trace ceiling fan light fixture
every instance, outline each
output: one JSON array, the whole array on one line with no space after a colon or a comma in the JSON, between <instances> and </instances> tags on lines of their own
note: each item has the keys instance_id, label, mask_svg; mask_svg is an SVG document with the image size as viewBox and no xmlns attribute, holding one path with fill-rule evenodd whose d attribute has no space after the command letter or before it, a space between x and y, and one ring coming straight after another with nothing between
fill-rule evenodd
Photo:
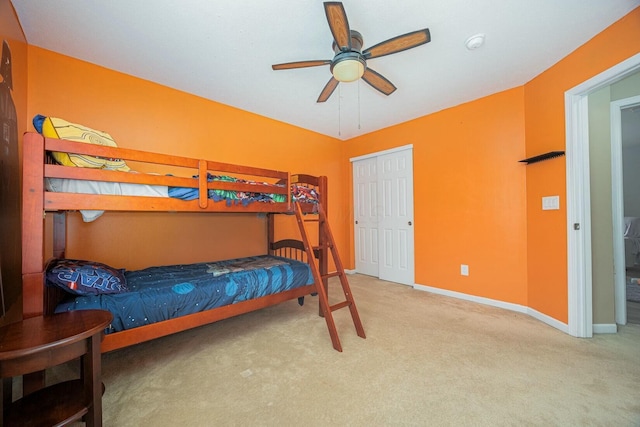
<instances>
[{"instance_id":1,"label":"ceiling fan light fixture","mask_svg":"<svg viewBox=\"0 0 640 427\"><path fill-rule=\"evenodd\" d=\"M353 52L346 52L336 55L336 57L332 63L331 68L331 73L335 79L341 82L352 82L361 78L364 73L366 66L365 61L360 53L351 51Z\"/></svg>"},{"instance_id":2,"label":"ceiling fan light fixture","mask_svg":"<svg viewBox=\"0 0 640 427\"><path fill-rule=\"evenodd\" d=\"M396 87L386 78L367 66L368 60L397 53L420 46L431 41L431 35L429 29L425 28L394 37L363 50L363 37L359 32L351 29L342 3L338 1L326 1L324 5L325 12L333 40L332 46L335 56L330 60L312 60L291 62L271 65L273 70L283 70L330 65L331 77L322 90L316 102L321 103L326 102L341 82L352 82L361 79L374 89L387 96L395 91Z\"/></svg>"}]
</instances>

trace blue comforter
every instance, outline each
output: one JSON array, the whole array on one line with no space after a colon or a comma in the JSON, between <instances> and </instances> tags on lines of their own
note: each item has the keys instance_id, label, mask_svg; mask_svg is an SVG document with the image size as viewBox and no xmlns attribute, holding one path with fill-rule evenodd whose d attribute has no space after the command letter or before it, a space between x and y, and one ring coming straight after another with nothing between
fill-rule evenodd
<instances>
[{"instance_id":1,"label":"blue comforter","mask_svg":"<svg viewBox=\"0 0 640 427\"><path fill-rule=\"evenodd\" d=\"M232 260L206 263L155 267L125 273L129 293L78 296L57 306L56 312L86 309L101 309L110 311L113 315L113 321L106 333L116 332L239 302L281 292L313 283L313 278L308 265L291 259L269 256L258 256Z\"/></svg>"}]
</instances>

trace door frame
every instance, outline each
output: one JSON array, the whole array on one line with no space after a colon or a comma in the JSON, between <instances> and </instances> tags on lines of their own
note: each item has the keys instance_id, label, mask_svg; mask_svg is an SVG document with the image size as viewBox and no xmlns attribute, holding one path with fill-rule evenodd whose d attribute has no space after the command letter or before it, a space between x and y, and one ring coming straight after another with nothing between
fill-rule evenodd
<instances>
[{"instance_id":1,"label":"door frame","mask_svg":"<svg viewBox=\"0 0 640 427\"><path fill-rule=\"evenodd\" d=\"M614 255L615 289L615 320L617 324L623 325L627 324L626 283L626 265L624 239L624 191L622 149L622 110L626 108L640 105L640 95L612 101L610 105L611 127L611 148L612 192L613 242Z\"/></svg>"},{"instance_id":2,"label":"door frame","mask_svg":"<svg viewBox=\"0 0 640 427\"><path fill-rule=\"evenodd\" d=\"M566 154L567 227L568 313L568 334L578 337L591 337L593 333L593 314L591 238L589 146L588 95L627 76L640 70L640 54L637 54L565 92ZM574 230L575 223L579 226L579 230Z\"/></svg>"},{"instance_id":3,"label":"door frame","mask_svg":"<svg viewBox=\"0 0 640 427\"><path fill-rule=\"evenodd\" d=\"M374 158L402 151L411 150L411 160L413 163L413 144L408 144L406 145L400 146L355 157L350 158L349 160L352 165L352 188L354 188L355 182L355 178L353 175L353 164L358 161ZM357 238L356 234L357 230L354 226L353 230L354 246L354 260L358 258L356 252L358 249L355 243ZM356 198L355 191L352 199L354 204L352 208L353 215L355 216L356 209L355 202L356 204L355 196ZM415 282L415 255L414 258L414 263L411 265L413 281ZM411 231L414 235L414 254L415 252L415 227L411 227ZM415 186L413 186L414 190L414 194L411 194L412 199L414 199L415 190ZM412 182L414 179L414 172L412 167ZM415 212L414 210L413 216L415 219ZM353 225L354 218L351 219ZM376 277L379 277L379 269L378 274ZM415 211L415 205L414 206Z\"/></svg>"}]
</instances>

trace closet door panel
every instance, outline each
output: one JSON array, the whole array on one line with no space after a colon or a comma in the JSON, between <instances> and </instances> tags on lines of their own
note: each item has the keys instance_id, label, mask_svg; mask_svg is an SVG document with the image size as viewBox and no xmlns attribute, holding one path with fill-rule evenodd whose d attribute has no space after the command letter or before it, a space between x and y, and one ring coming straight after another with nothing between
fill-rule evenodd
<instances>
[{"instance_id":1,"label":"closet door panel","mask_svg":"<svg viewBox=\"0 0 640 427\"><path fill-rule=\"evenodd\" d=\"M353 167L354 189L354 220L356 255L356 272L378 277L379 254L378 203L377 163L375 158L354 162Z\"/></svg>"},{"instance_id":2,"label":"closet door panel","mask_svg":"<svg viewBox=\"0 0 640 427\"><path fill-rule=\"evenodd\" d=\"M413 182L412 149L401 148L353 161L354 199L354 223L356 272L374 276L387 280L408 285L414 285L414 246L413 223Z\"/></svg>"},{"instance_id":3,"label":"closet door panel","mask_svg":"<svg viewBox=\"0 0 640 427\"><path fill-rule=\"evenodd\" d=\"M382 279L413 286L414 282L413 197L413 173L411 151L405 150L380 156L378 162L380 173L381 191L379 195L382 202L380 221L380 229L384 231L385 238L380 240L383 247L379 251L381 255L379 277Z\"/></svg>"}]
</instances>

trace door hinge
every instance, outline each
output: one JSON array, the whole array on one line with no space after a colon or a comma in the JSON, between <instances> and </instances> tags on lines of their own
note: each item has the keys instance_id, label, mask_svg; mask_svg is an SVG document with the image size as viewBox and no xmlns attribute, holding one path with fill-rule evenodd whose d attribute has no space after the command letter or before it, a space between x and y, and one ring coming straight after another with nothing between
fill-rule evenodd
<instances>
[{"instance_id":1,"label":"door hinge","mask_svg":"<svg viewBox=\"0 0 640 427\"><path fill-rule=\"evenodd\" d=\"M580 223L574 223L573 225L573 229L576 230L580 230Z\"/></svg>"}]
</instances>

